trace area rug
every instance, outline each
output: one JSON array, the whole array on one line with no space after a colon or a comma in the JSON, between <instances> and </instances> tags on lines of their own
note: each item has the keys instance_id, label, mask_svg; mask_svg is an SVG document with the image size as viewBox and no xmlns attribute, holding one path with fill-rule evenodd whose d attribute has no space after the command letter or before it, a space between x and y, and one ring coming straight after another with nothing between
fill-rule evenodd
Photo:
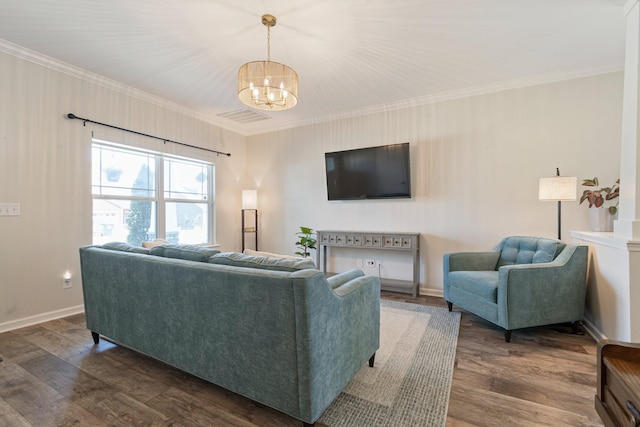
<instances>
[{"instance_id":1,"label":"area rug","mask_svg":"<svg viewBox=\"0 0 640 427\"><path fill-rule=\"evenodd\" d=\"M450 312L445 308L382 300L381 304L380 347L376 354L374 367L370 368L366 364L318 420L331 427L392 426L445 426L460 322L460 312Z\"/></svg>"}]
</instances>

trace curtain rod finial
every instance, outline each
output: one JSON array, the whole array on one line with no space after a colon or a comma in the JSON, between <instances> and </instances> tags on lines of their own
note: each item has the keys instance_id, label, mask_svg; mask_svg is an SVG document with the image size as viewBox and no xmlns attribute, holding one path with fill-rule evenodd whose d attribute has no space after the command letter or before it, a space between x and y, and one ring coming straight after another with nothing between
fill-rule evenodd
<instances>
[{"instance_id":1,"label":"curtain rod finial","mask_svg":"<svg viewBox=\"0 0 640 427\"><path fill-rule=\"evenodd\" d=\"M75 119L76 118L75 114L71 113L68 113L67 116L67 118L71 119Z\"/></svg>"}]
</instances>

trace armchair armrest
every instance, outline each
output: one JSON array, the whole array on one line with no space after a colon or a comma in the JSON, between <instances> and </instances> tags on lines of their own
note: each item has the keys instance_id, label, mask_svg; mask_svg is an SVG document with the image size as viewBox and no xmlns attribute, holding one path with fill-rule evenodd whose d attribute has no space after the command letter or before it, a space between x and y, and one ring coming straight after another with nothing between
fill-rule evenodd
<instances>
[{"instance_id":1,"label":"armchair armrest","mask_svg":"<svg viewBox=\"0 0 640 427\"><path fill-rule=\"evenodd\" d=\"M463 252L449 253L445 254L443 259L445 272L454 271L495 271L500 256L500 252Z\"/></svg>"},{"instance_id":2,"label":"armchair armrest","mask_svg":"<svg viewBox=\"0 0 640 427\"><path fill-rule=\"evenodd\" d=\"M554 261L546 263L512 265L500 267L498 283L498 324L508 330L540 325L580 320L583 319L586 294L587 246L567 245Z\"/></svg>"}]
</instances>

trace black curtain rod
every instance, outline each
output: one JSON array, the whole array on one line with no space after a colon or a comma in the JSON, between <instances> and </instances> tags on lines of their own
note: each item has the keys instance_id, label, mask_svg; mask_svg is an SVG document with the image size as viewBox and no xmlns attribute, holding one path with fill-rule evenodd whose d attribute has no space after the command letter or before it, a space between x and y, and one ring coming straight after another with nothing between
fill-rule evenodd
<instances>
[{"instance_id":1,"label":"black curtain rod","mask_svg":"<svg viewBox=\"0 0 640 427\"><path fill-rule=\"evenodd\" d=\"M119 127L112 125L99 122L84 118L79 117L72 113L68 113L67 116L68 119L77 119L83 121L83 126L86 126L86 122L88 122L116 129L123 131L128 132L147 137L157 139L162 141L166 144L168 142L188 147L206 151L214 153L217 155L222 155L231 156L231 154L215 150L213 150L183 143L164 138L162 138L132 130Z\"/></svg>"}]
</instances>

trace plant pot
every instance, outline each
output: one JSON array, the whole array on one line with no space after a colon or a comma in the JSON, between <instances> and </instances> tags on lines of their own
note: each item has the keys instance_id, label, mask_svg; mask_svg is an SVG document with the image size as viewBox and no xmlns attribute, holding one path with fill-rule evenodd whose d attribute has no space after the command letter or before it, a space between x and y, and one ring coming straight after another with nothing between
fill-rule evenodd
<instances>
[{"instance_id":1,"label":"plant pot","mask_svg":"<svg viewBox=\"0 0 640 427\"><path fill-rule=\"evenodd\" d=\"M613 223L614 217L609 212L607 208L589 208L591 230L597 232L609 232L613 231Z\"/></svg>"}]
</instances>

